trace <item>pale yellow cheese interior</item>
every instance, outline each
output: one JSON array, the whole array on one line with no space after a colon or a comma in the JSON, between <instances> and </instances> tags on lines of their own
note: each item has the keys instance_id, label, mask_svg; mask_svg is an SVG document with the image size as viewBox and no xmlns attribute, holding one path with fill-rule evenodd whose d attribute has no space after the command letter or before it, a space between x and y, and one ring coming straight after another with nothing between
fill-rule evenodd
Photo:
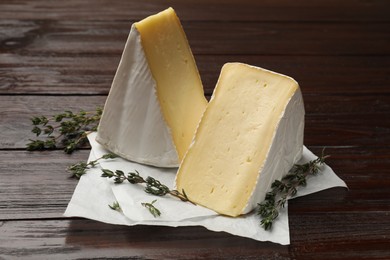
<instances>
[{"instance_id":1,"label":"pale yellow cheese interior","mask_svg":"<svg viewBox=\"0 0 390 260\"><path fill-rule=\"evenodd\" d=\"M172 8L169 8L159 13L151 16L139 22L134 23L141 36L141 42L152 74L157 84L157 96L165 119L172 133L173 140L181 161L191 142L197 126L207 104L204 94L201 80L190 48L179 20Z\"/></svg>"},{"instance_id":2,"label":"pale yellow cheese interior","mask_svg":"<svg viewBox=\"0 0 390 260\"><path fill-rule=\"evenodd\" d=\"M263 166L277 126L286 104L298 88L297 83L290 78L269 71L239 63L228 63L223 67L213 96L202 118L193 143L181 164L177 175L176 184L178 191L184 189L190 200L224 215L237 216L242 213L255 188L260 173Z\"/></svg>"}]
</instances>

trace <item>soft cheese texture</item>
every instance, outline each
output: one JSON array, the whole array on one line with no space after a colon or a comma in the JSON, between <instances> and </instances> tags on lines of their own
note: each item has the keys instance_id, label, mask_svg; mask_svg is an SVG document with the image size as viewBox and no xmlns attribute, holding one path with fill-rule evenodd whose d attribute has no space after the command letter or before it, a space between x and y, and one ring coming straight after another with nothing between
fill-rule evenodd
<instances>
[{"instance_id":1,"label":"soft cheese texture","mask_svg":"<svg viewBox=\"0 0 390 260\"><path fill-rule=\"evenodd\" d=\"M236 216L249 212L260 202L264 199L265 195L273 181L282 177L302 155L304 123L304 106L299 86L292 78L263 69L239 63L228 63L223 67L211 100L202 118L194 140L180 166L176 179L176 189L185 191L190 200L225 215Z\"/></svg>"},{"instance_id":2,"label":"soft cheese texture","mask_svg":"<svg viewBox=\"0 0 390 260\"><path fill-rule=\"evenodd\" d=\"M97 141L109 150L127 159L140 163L162 167L177 167L190 144L197 126L207 104L199 74L189 46L180 22L173 9L169 9L133 24L107 99L98 129Z\"/></svg>"}]
</instances>

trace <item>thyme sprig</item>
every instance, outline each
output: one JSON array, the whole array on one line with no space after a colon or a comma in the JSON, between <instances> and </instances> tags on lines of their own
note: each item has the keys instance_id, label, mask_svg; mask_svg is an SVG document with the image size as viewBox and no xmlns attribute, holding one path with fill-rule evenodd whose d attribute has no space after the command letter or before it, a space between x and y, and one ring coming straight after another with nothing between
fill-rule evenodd
<instances>
[{"instance_id":1,"label":"thyme sprig","mask_svg":"<svg viewBox=\"0 0 390 260\"><path fill-rule=\"evenodd\" d=\"M36 116L30 119L33 125L31 132L37 136L45 138L43 139L30 140L26 147L28 151L39 150L54 149L61 144L64 146L64 151L69 154L87 142L87 134L92 131L96 131L102 114L103 109L99 107L94 111L90 112L82 111L75 113L69 110L51 117L41 116Z\"/></svg>"},{"instance_id":2,"label":"thyme sprig","mask_svg":"<svg viewBox=\"0 0 390 260\"><path fill-rule=\"evenodd\" d=\"M107 153L100 157L87 163L83 161L79 162L68 167L67 170L72 173L72 176L71 177L75 178L80 179L81 176L85 174L88 169L95 167L99 160L104 159L113 159L119 157L115 154L111 153Z\"/></svg>"},{"instance_id":3,"label":"thyme sprig","mask_svg":"<svg viewBox=\"0 0 390 260\"><path fill-rule=\"evenodd\" d=\"M159 209L154 206L154 203L158 200L154 200L150 203L142 203L140 204L149 210L149 211L155 218L161 215L161 213Z\"/></svg>"},{"instance_id":4,"label":"thyme sprig","mask_svg":"<svg viewBox=\"0 0 390 260\"><path fill-rule=\"evenodd\" d=\"M145 179L141 176L140 176L138 171L130 172L126 176L124 172L120 170L112 171L108 169L102 169L102 173L101 177L114 178L114 183L118 184L122 183L127 180L130 184L146 184L144 191L149 194L157 196L164 196L168 194L181 200L181 201L188 202L195 204L189 200L183 189L182 192L175 190L171 190L165 185L161 183L161 182L150 176Z\"/></svg>"},{"instance_id":5,"label":"thyme sprig","mask_svg":"<svg viewBox=\"0 0 390 260\"><path fill-rule=\"evenodd\" d=\"M271 191L267 193L264 201L258 204L258 209L257 213L262 218L260 223L266 231L267 230L271 229L274 221L279 215L279 210L284 207L286 202L288 198L293 197L297 192L297 188L300 186L307 186L306 177L310 175L316 175L320 170L320 166L326 161L324 160L330 156L324 154L324 150L321 156L316 159L304 164L295 164L289 172L288 174L284 176L281 180L276 180L272 183L271 187Z\"/></svg>"},{"instance_id":6,"label":"thyme sprig","mask_svg":"<svg viewBox=\"0 0 390 260\"><path fill-rule=\"evenodd\" d=\"M112 205L108 205L111 209L116 211L121 212L122 210L119 204L119 202L115 201Z\"/></svg>"}]
</instances>

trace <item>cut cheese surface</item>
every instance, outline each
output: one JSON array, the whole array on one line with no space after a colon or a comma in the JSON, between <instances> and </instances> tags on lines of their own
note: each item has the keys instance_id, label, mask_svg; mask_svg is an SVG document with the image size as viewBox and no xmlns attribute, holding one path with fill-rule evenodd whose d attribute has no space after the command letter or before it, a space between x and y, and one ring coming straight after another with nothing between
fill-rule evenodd
<instances>
[{"instance_id":1,"label":"cut cheese surface","mask_svg":"<svg viewBox=\"0 0 390 260\"><path fill-rule=\"evenodd\" d=\"M107 99L99 126L96 140L106 148L124 158L140 163L162 167L177 167L190 144L197 126L208 102L204 96L202 83L192 54L179 20L172 7L138 22L133 24Z\"/></svg>"},{"instance_id":2,"label":"cut cheese surface","mask_svg":"<svg viewBox=\"0 0 390 260\"><path fill-rule=\"evenodd\" d=\"M141 42L143 47L153 76L157 84L157 95L165 119L172 132L173 139L180 159L183 157L191 142L196 128L207 104L203 91L201 80L190 48L180 22L173 9L170 8L160 13L147 18L135 24L137 29L141 35Z\"/></svg>"},{"instance_id":3,"label":"cut cheese surface","mask_svg":"<svg viewBox=\"0 0 390 260\"><path fill-rule=\"evenodd\" d=\"M228 63L223 67L216 87L210 102L202 118L193 142L180 166L176 179L176 186L178 190L184 189L190 200L224 215L235 216L249 212L263 199L272 181L287 173L294 163L301 157L303 144L304 112L303 102L298 84L289 77L263 69L239 63Z\"/></svg>"}]
</instances>

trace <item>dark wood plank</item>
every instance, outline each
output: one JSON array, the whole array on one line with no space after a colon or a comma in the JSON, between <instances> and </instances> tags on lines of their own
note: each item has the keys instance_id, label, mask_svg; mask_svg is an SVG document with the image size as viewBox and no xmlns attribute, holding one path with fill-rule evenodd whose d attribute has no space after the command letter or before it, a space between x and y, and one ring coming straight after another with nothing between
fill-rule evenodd
<instances>
[{"instance_id":1,"label":"dark wood plank","mask_svg":"<svg viewBox=\"0 0 390 260\"><path fill-rule=\"evenodd\" d=\"M206 94L211 95L218 78L221 67L227 62L241 62L266 68L295 78L299 83L305 95L337 94L348 95L363 95L390 94L388 83L390 79L390 59L386 56L273 56L251 55L196 55L196 59ZM120 54L93 56L79 54L60 56L21 54L8 52L10 53L0 53L0 94L70 94L107 95L120 58Z\"/></svg>"},{"instance_id":2,"label":"dark wood plank","mask_svg":"<svg viewBox=\"0 0 390 260\"><path fill-rule=\"evenodd\" d=\"M331 213L325 218L319 214L300 215L290 219L290 224L298 226L291 231L292 242L290 246L285 246L269 243L263 243L222 233L211 232L199 227L171 228L167 227L145 226L126 227L109 225L88 220L83 220L15 221L3 222L0 228L3 234L0 238L0 256L5 258L14 257L21 259L41 258L72 259L96 258L101 259L123 258L128 259L211 259L258 259L259 255L263 259L388 259L390 255L388 247L389 218L383 213L378 213L374 216L369 213L362 213L358 220L355 215Z\"/></svg>"},{"instance_id":3,"label":"dark wood plank","mask_svg":"<svg viewBox=\"0 0 390 260\"><path fill-rule=\"evenodd\" d=\"M263 259L388 259L390 253L388 246L389 219L385 213L364 213L357 219L355 214L344 214L330 213L325 216L318 214L299 215L290 219L290 225L296 225L297 228L292 229L291 234L292 242L290 246L284 246L237 237L228 234L208 231L200 227L186 227L176 228L149 226L126 227L109 225L88 220L83 220L15 221L3 222L0 228L3 235L0 239L0 257L18 257L18 259L31 259L28 257L65 259L86 258L110 259L114 258L137 259L192 259L196 258L215 259L258 259L259 255Z\"/></svg>"},{"instance_id":4,"label":"dark wood plank","mask_svg":"<svg viewBox=\"0 0 390 260\"><path fill-rule=\"evenodd\" d=\"M207 56L199 55L195 56L204 85L206 93L211 93L217 81L221 67L227 62L241 62L261 67L281 73L292 77L298 81L302 90L305 95L329 95L334 94L353 95L357 95L361 94L366 95L385 94L389 93L390 89L388 85L390 78L390 60L388 56L290 56L246 55L213 55Z\"/></svg>"},{"instance_id":5,"label":"dark wood plank","mask_svg":"<svg viewBox=\"0 0 390 260\"><path fill-rule=\"evenodd\" d=\"M70 177L70 173L66 171L67 167L80 161L86 161L89 154L89 150L83 150L69 155L61 151L42 151L37 152L17 151L0 151L0 180L1 178L0 187L0 220L13 219L61 218L77 184L77 180Z\"/></svg>"},{"instance_id":6,"label":"dark wood plank","mask_svg":"<svg viewBox=\"0 0 390 260\"><path fill-rule=\"evenodd\" d=\"M306 145L321 146L357 146L361 145L372 146L388 146L390 141L389 135L390 133L390 120L389 114L379 114L374 113L361 115L360 114L338 115L330 115L326 114L319 116L306 116L305 121L305 135L304 142ZM348 106L345 103L344 106Z\"/></svg>"},{"instance_id":7,"label":"dark wood plank","mask_svg":"<svg viewBox=\"0 0 390 260\"><path fill-rule=\"evenodd\" d=\"M306 109L305 144L311 146L375 146L379 145L384 146L390 144L390 108L389 95L363 97L361 96L329 96L323 95L314 97L308 96L305 99ZM34 135L30 132L32 128L30 118L39 115L45 115L49 116L67 110L71 110L76 112L80 110L92 111L98 106L103 106L105 101L106 96L0 96L0 149L23 149L30 139L34 139Z\"/></svg>"},{"instance_id":8,"label":"dark wood plank","mask_svg":"<svg viewBox=\"0 0 390 260\"><path fill-rule=\"evenodd\" d=\"M120 59L120 54L112 56L101 55L100 57L90 57L83 55L71 55L63 57L59 57L54 55L31 56L27 55L10 53L0 53L0 94L63 94L63 93L77 95L93 94L97 95L102 94L107 95L113 78Z\"/></svg>"},{"instance_id":9,"label":"dark wood plank","mask_svg":"<svg viewBox=\"0 0 390 260\"><path fill-rule=\"evenodd\" d=\"M373 24L365 23L319 23L315 22L305 23L242 23L238 22L210 23L205 22L203 23L182 23L188 37L192 49L195 54L224 54L247 55L259 54L264 55L375 55L386 55L390 54L390 28L389 23L377 23ZM226 33L227 30L234 33Z\"/></svg>"},{"instance_id":10,"label":"dark wood plank","mask_svg":"<svg viewBox=\"0 0 390 260\"><path fill-rule=\"evenodd\" d=\"M265 259L289 259L289 247L270 243L260 243L256 241L231 235L221 232L212 232L200 227L191 227L175 228L152 226L143 226L127 227L104 224L95 221L74 219L75 220L23 221L4 221L0 227L2 234L0 238L0 256L5 258L14 257L21 259L27 259L31 257L42 259L95 259L208 259L223 259L227 258L246 259L256 259L260 255Z\"/></svg>"},{"instance_id":11,"label":"dark wood plank","mask_svg":"<svg viewBox=\"0 0 390 260\"><path fill-rule=\"evenodd\" d=\"M388 236L390 232L390 219L388 216L388 211L379 211L375 212L364 211L360 212L346 213L331 212L313 214L313 213L294 215L289 216L290 227L296 227L290 229L290 237L292 242L290 246L291 252L294 259L378 259L389 259L390 255L390 251L388 247L390 240Z\"/></svg>"},{"instance_id":12,"label":"dark wood plank","mask_svg":"<svg viewBox=\"0 0 390 260\"><path fill-rule=\"evenodd\" d=\"M259 22L206 22L183 22L183 26L189 40L192 50L195 55L205 54L220 55L230 54L235 55L361 55L390 55L390 28L389 23L324 23L320 22L300 23L292 22L288 23L272 22L263 23ZM0 52L16 52L25 55L56 56L73 55L119 55L122 51L123 47L131 26L131 21L57 21L49 20L45 21L37 20L26 21L10 20L2 20L0 24L0 30L5 32L0 36Z\"/></svg>"},{"instance_id":13,"label":"dark wood plank","mask_svg":"<svg viewBox=\"0 0 390 260\"><path fill-rule=\"evenodd\" d=\"M272 21L389 21L389 2L384 0L365 1L351 0L341 1L331 0L321 0L314 3L307 1L290 1L286 0L278 1L264 1L244 0L239 2L231 0L220 1L212 0L189 0L185 1L175 0L157 0L145 2L141 1L94 1L93 4L81 0L51 1L37 0L33 1L25 0L14 1L10 0L2 0L0 7L0 17L7 19L13 19L24 20L28 19L81 20L102 20L106 21L115 20L143 19L145 17L160 11L170 6L174 7L182 20L193 20L200 21L204 20Z\"/></svg>"}]
</instances>

